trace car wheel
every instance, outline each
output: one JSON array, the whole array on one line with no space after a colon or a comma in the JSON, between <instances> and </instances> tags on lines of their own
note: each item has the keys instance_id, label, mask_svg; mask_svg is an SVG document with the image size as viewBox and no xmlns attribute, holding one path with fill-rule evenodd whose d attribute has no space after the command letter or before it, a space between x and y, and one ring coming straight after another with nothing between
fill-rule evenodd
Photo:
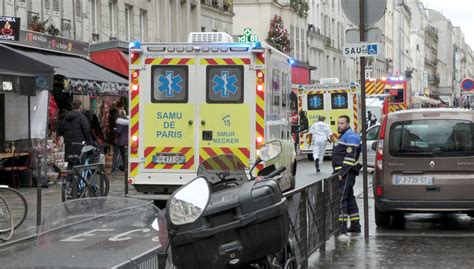
<instances>
[{"instance_id":1,"label":"car wheel","mask_svg":"<svg viewBox=\"0 0 474 269\"><path fill-rule=\"evenodd\" d=\"M379 211L376 205L374 207L375 219L376 225L379 227L386 227L390 225L390 217L391 217L390 213L386 212Z\"/></svg>"},{"instance_id":2,"label":"car wheel","mask_svg":"<svg viewBox=\"0 0 474 269\"><path fill-rule=\"evenodd\" d=\"M313 155L312 154L308 154L307 156L309 161L314 161Z\"/></svg>"}]
</instances>

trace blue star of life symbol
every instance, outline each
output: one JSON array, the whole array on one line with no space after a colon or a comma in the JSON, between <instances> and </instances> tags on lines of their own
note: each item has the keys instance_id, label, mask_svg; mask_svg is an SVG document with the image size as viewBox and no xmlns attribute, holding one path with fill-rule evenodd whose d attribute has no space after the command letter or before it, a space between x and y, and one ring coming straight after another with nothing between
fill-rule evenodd
<instances>
[{"instance_id":1,"label":"blue star of life symbol","mask_svg":"<svg viewBox=\"0 0 474 269\"><path fill-rule=\"evenodd\" d=\"M346 98L344 96L340 95L339 95L335 97L334 100L334 104L337 106L344 106L346 103Z\"/></svg>"},{"instance_id":2,"label":"blue star of life symbol","mask_svg":"<svg viewBox=\"0 0 474 269\"><path fill-rule=\"evenodd\" d=\"M227 71L221 71L221 76L215 75L213 79L214 85L212 89L215 95L220 93L221 97L228 98L231 94L235 94L238 89L234 84L239 81L238 80L235 75L229 76L229 72Z\"/></svg>"},{"instance_id":3,"label":"blue star of life symbol","mask_svg":"<svg viewBox=\"0 0 474 269\"><path fill-rule=\"evenodd\" d=\"M311 107L320 107L321 105L321 98L316 96L314 96L310 98L310 103Z\"/></svg>"},{"instance_id":4,"label":"blue star of life symbol","mask_svg":"<svg viewBox=\"0 0 474 269\"><path fill-rule=\"evenodd\" d=\"M159 82L162 84L158 88L160 92L165 92L167 97L173 97L175 93L178 94L182 91L182 87L180 84L183 80L180 74L175 75L173 71L166 71L166 76L165 76L161 74L159 78Z\"/></svg>"}]
</instances>

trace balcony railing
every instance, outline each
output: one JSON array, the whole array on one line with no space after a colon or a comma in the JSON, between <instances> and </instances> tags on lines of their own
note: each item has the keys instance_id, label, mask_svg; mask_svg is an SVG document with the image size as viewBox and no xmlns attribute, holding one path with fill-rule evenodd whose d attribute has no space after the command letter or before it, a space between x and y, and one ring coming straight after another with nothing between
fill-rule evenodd
<instances>
[{"instance_id":1,"label":"balcony railing","mask_svg":"<svg viewBox=\"0 0 474 269\"><path fill-rule=\"evenodd\" d=\"M233 1L231 0L201 0L201 4L204 5L212 7L226 12L233 12Z\"/></svg>"}]
</instances>

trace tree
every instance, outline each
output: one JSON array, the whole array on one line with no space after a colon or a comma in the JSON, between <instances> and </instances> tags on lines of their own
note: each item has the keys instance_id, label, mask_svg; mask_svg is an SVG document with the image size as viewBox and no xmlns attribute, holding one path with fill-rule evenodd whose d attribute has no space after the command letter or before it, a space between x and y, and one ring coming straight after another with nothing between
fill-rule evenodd
<instances>
[{"instance_id":1,"label":"tree","mask_svg":"<svg viewBox=\"0 0 474 269\"><path fill-rule=\"evenodd\" d=\"M268 37L266 40L269 44L285 54L290 54L291 52L291 43L287 29L284 27L283 22L281 16L279 16L275 15L273 19L271 20L270 25L270 29L268 33Z\"/></svg>"}]
</instances>

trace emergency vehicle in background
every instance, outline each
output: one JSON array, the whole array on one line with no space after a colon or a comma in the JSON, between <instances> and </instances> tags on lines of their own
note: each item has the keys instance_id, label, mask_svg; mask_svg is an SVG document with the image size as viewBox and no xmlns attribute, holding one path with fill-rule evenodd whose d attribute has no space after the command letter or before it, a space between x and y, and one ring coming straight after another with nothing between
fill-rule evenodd
<instances>
[{"instance_id":1,"label":"emergency vehicle in background","mask_svg":"<svg viewBox=\"0 0 474 269\"><path fill-rule=\"evenodd\" d=\"M390 78L372 79L368 79L366 82L366 98L380 98L382 101L386 98L388 98L388 108L389 112L393 112L410 108L411 104L411 95L407 86L407 81L402 78L404 77L388 77Z\"/></svg>"},{"instance_id":2,"label":"emergency vehicle in background","mask_svg":"<svg viewBox=\"0 0 474 269\"><path fill-rule=\"evenodd\" d=\"M229 34L214 32L212 33L191 33L187 43L141 43L136 41L130 43L130 132L129 155L129 182L139 192L148 195L137 195L154 200L165 200L179 187L196 177L196 171L200 163L211 157L222 154L234 154L248 166L258 158L257 151L263 143L274 140L282 141L284 153L278 161L278 166L286 166L286 170L283 174L280 183L283 190L294 188L295 182L296 163L294 146L292 140L290 118L291 69L292 59L265 43L235 43Z\"/></svg>"},{"instance_id":3,"label":"emergency vehicle in background","mask_svg":"<svg viewBox=\"0 0 474 269\"><path fill-rule=\"evenodd\" d=\"M352 129L358 131L360 124L360 115L358 107L360 100L359 94L360 90L359 86L354 83L339 83L339 79L321 79L322 83L318 84L297 85L293 85L293 88L298 91L298 106L299 112L303 111L307 114L309 126L317 122L320 115L325 116L327 122L330 126L335 138L337 138L337 124L339 116L346 115L350 117L350 124ZM313 160L312 151L312 142L310 133L308 131L300 132L299 143L299 154L308 156L308 159ZM326 148L326 156L331 156L332 144L328 144Z\"/></svg>"}]
</instances>

